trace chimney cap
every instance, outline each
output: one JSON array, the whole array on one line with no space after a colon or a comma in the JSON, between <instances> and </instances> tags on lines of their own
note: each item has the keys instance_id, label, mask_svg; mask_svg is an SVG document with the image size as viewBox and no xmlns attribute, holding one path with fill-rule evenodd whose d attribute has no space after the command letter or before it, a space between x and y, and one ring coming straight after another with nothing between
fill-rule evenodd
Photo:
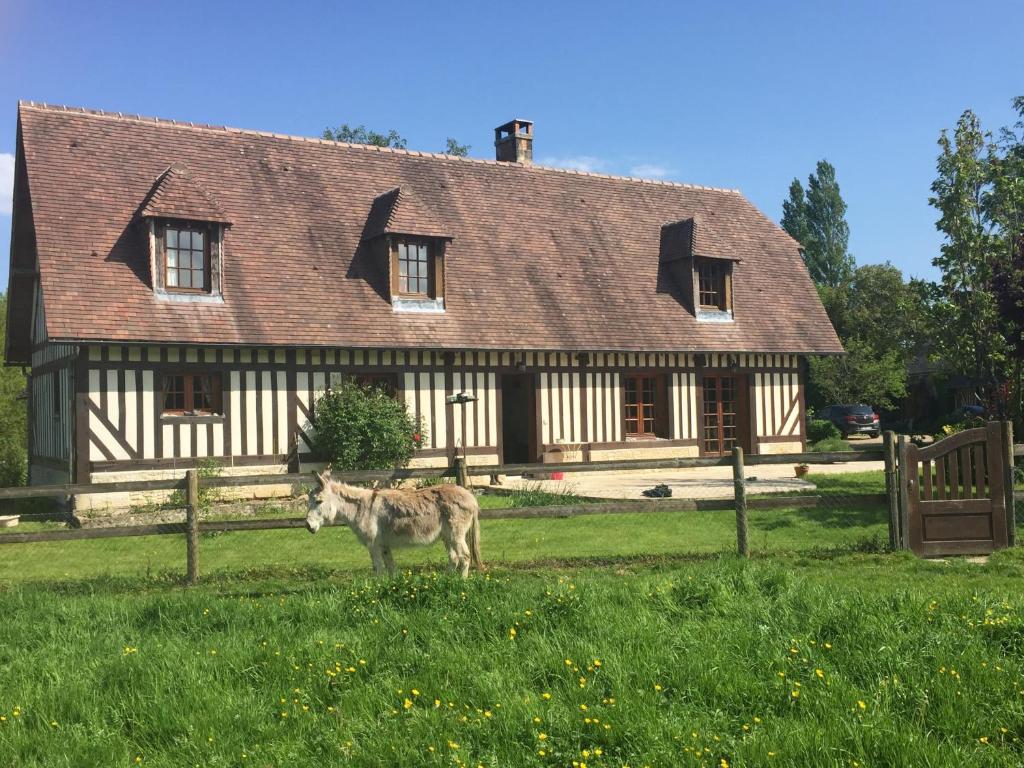
<instances>
[{"instance_id":1,"label":"chimney cap","mask_svg":"<svg viewBox=\"0 0 1024 768\"><path fill-rule=\"evenodd\" d=\"M496 141L505 138L509 138L515 136L532 136L533 121L520 118L516 118L499 126L495 130Z\"/></svg>"}]
</instances>

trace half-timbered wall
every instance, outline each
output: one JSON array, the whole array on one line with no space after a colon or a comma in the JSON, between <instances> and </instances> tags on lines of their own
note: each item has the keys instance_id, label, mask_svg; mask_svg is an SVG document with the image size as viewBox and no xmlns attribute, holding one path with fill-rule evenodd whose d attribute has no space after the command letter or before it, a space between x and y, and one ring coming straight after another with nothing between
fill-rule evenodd
<instances>
[{"instance_id":1,"label":"half-timbered wall","mask_svg":"<svg viewBox=\"0 0 1024 768\"><path fill-rule=\"evenodd\" d=\"M87 380L87 419L89 460L104 468L133 461L136 466L173 466L175 461L208 458L232 459L228 464L283 463L290 448L289 423L287 409L288 378L285 351L256 349L214 349L112 346L88 348L83 366ZM213 372L221 375L222 416L184 417L162 415L161 388L165 373L192 373Z\"/></svg>"},{"instance_id":2,"label":"half-timbered wall","mask_svg":"<svg viewBox=\"0 0 1024 768\"><path fill-rule=\"evenodd\" d=\"M217 458L224 466L313 462L313 409L318 396L348 375L385 376L422 426L424 441L416 463L446 464L453 452L465 450L472 461L498 463L501 443L501 374L531 372L535 375L539 451L566 444L590 446L596 453L632 446L632 450L685 448L695 455L699 437L702 371L725 369L747 377L752 427L760 451L802 441L803 390L799 362L794 355L635 353L452 352L402 350L234 349L122 346L87 347L78 370L86 379L84 395L87 455L94 471L183 467L203 458ZM654 372L664 376L667 440L630 442L624 436L622 376L632 370ZM223 415L201 417L163 416L161 397L162 376L172 372L217 372L221 375ZM33 409L41 450L68 451L72 439L71 412L54 421L60 425L43 436L46 408ZM53 377L62 401L71 404L74 385L70 367ZM49 380L42 376L33 384L34 403L47 403ZM464 405L449 405L447 398L463 391L474 398ZM73 348L51 352L73 356Z\"/></svg>"},{"instance_id":3,"label":"half-timbered wall","mask_svg":"<svg viewBox=\"0 0 1024 768\"><path fill-rule=\"evenodd\" d=\"M779 355L757 356L767 359L762 367L769 370L754 373L750 395L754 406L756 431L759 441L765 443L802 443L804 432L804 389L798 360L795 356Z\"/></svg>"},{"instance_id":4,"label":"half-timbered wall","mask_svg":"<svg viewBox=\"0 0 1024 768\"><path fill-rule=\"evenodd\" d=\"M72 345L47 343L43 303L37 286L35 294L32 332L33 346L28 390L29 396L29 462L30 482L35 484L65 482L70 479L72 452L73 396L73 365L78 349Z\"/></svg>"}]
</instances>

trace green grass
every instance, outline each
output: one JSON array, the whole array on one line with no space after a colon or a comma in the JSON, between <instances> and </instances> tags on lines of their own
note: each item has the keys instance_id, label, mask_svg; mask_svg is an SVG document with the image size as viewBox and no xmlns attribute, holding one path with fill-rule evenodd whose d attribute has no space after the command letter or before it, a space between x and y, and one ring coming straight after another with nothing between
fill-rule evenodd
<instances>
[{"instance_id":1,"label":"green grass","mask_svg":"<svg viewBox=\"0 0 1024 768\"><path fill-rule=\"evenodd\" d=\"M485 562L494 563L672 555L708 555L736 550L735 515L731 510L693 512L587 516L570 519L489 520L482 524L482 545ZM179 535L6 545L0 547L0 584L17 581L181 573L184 568L184 541ZM368 554L346 527L330 527L313 536L302 530L290 530L201 535L200 564L203 573L265 567L326 567L363 573L369 566ZM756 510L748 511L749 542L754 553L780 553L822 548L877 549L888 535L884 508L851 508L838 503L818 509ZM396 552L398 566L438 566L445 561L440 545ZM825 475L811 477L839 493L872 486L872 478ZM485 503L493 500L508 503L508 497L483 497ZM28 523L10 531L28 530Z\"/></svg>"},{"instance_id":2,"label":"green grass","mask_svg":"<svg viewBox=\"0 0 1024 768\"><path fill-rule=\"evenodd\" d=\"M816 486L816 490L806 492L813 495L840 495L877 494L886 493L884 471L864 471L862 472L836 473L811 473L805 478Z\"/></svg>"},{"instance_id":3,"label":"green grass","mask_svg":"<svg viewBox=\"0 0 1024 768\"><path fill-rule=\"evenodd\" d=\"M25 766L354 766L665 766L1010 766L1024 763L1024 596L1024 555L1001 552L986 565L922 562L908 556L785 557L742 562L729 555L694 562L493 572L464 581L428 571L377 581L324 567L223 574L191 590L161 578L97 579L64 583L17 583L0 591L0 716L0 765Z\"/></svg>"}]
</instances>

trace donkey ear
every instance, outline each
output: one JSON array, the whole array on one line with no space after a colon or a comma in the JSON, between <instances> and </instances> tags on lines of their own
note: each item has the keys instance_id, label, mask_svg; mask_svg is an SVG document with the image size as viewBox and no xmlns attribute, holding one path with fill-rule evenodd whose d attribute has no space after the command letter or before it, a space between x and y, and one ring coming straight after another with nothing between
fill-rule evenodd
<instances>
[{"instance_id":1,"label":"donkey ear","mask_svg":"<svg viewBox=\"0 0 1024 768\"><path fill-rule=\"evenodd\" d=\"M318 484L320 488L325 488L327 480L324 475L321 474L314 470L313 469L312 473Z\"/></svg>"}]
</instances>

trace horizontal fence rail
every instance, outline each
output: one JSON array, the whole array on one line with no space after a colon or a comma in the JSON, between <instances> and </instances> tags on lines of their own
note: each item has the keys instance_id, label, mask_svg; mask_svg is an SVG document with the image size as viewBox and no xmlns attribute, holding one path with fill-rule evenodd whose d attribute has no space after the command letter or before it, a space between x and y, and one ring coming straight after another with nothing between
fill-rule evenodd
<instances>
[{"instance_id":1,"label":"horizontal fence rail","mask_svg":"<svg viewBox=\"0 0 1024 768\"><path fill-rule=\"evenodd\" d=\"M603 502L591 502L572 505L560 505L482 509L479 516L481 520L514 519L567 518L605 514L648 514L702 511L728 511L733 509L733 498L703 499L669 499L626 499ZM4 534L0 535L0 544L62 541L174 534L184 534L187 529L187 522ZM305 517L288 517L244 520L198 521L198 532L230 532L304 528ZM747 509L766 509L816 508L824 498L816 495L796 496L762 496L747 498ZM886 494L858 494L854 495L830 495L827 500L853 505L885 504ZM324 525L345 527L343 522Z\"/></svg>"},{"instance_id":2,"label":"horizontal fence rail","mask_svg":"<svg viewBox=\"0 0 1024 768\"><path fill-rule=\"evenodd\" d=\"M564 463L492 465L466 465L466 475L475 476L537 474L555 471L579 473L732 466L732 457L634 460L587 463L580 462ZM0 500L55 497L75 495L168 490L184 490L186 485L183 477L154 480L123 481L89 484L69 484L0 488ZM884 459L884 451L871 449L846 452L749 455L744 458L746 465L839 463L880 461ZM332 479L350 483L387 482L409 479L433 479L454 476L454 469L448 467L332 472ZM312 482L310 473L204 476L200 482L207 488L277 485L306 485ZM1024 445L1019 447L1024 455Z\"/></svg>"},{"instance_id":3,"label":"horizontal fence rail","mask_svg":"<svg viewBox=\"0 0 1024 768\"><path fill-rule=\"evenodd\" d=\"M552 506L515 507L480 510L482 520L564 518L608 514L648 514L736 509L741 554L746 554L746 510L817 508L825 501L851 506L884 505L889 508L892 534L895 526L894 489L887 484L887 494L827 495L807 494L795 496L769 495L746 496L744 468L759 465L885 462L887 483L896 472L893 445L883 448L830 453L799 453L693 458L501 465L469 465L460 456L451 467L339 472L331 473L334 480L352 483L391 482L403 480L450 478L466 486L472 476L547 474L554 471L575 473L616 472L714 467L733 467L735 482L745 487L730 497L713 499L672 498L660 499L620 499ZM196 469L188 469L185 477L86 484L70 484L0 489L0 499L65 498L72 495L159 491L181 491L187 520L181 522L0 534L0 544L47 542L160 535L185 535L188 555L187 583L195 583L198 577L198 533L296 529L305 527L305 518L294 517L230 520L199 520L199 489L278 485L291 485L294 491L316 484L310 473L274 474L199 477ZM1024 444L1013 445L1012 456L1024 456ZM896 438L887 432L887 442Z\"/></svg>"}]
</instances>

